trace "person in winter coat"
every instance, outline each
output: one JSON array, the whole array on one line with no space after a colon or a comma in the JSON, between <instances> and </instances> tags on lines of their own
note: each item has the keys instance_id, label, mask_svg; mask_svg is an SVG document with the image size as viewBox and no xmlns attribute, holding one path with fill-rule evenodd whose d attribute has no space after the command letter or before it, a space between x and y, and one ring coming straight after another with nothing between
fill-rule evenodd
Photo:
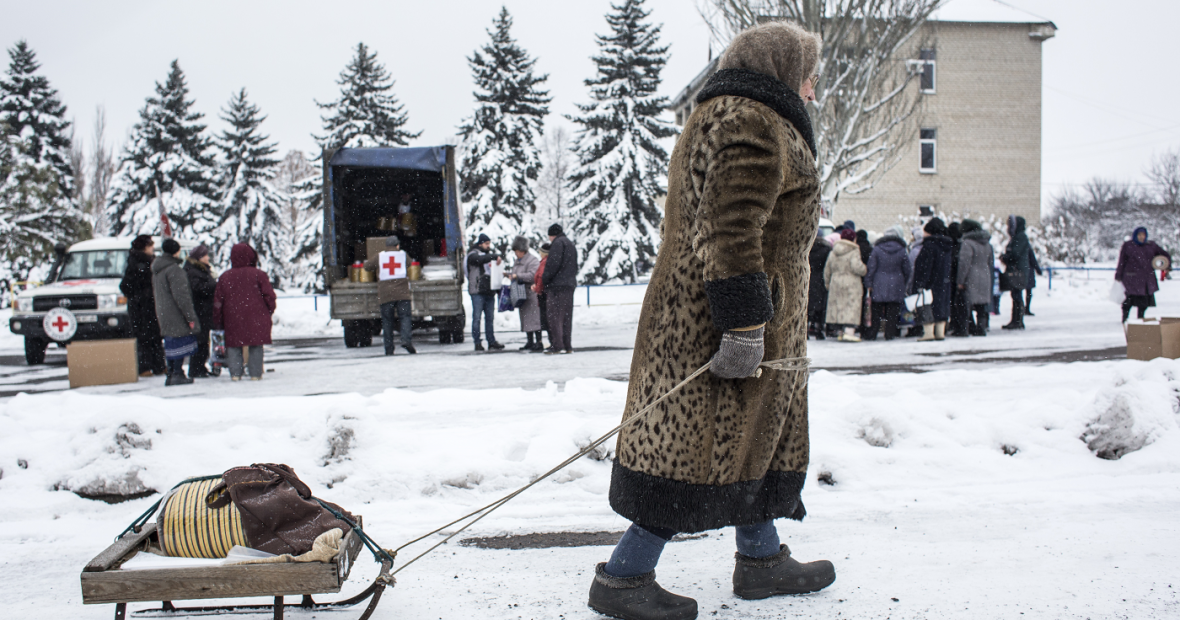
<instances>
[{"instance_id":1,"label":"person in winter coat","mask_svg":"<svg viewBox=\"0 0 1180 620\"><path fill-rule=\"evenodd\" d=\"M124 275L119 287L127 301L129 320L132 332L137 342L138 369L141 377L163 374L167 371L160 328L156 313L151 266L154 259L155 245L151 235L139 235L133 240Z\"/></svg>"},{"instance_id":2,"label":"person in winter coat","mask_svg":"<svg viewBox=\"0 0 1180 620\"><path fill-rule=\"evenodd\" d=\"M193 379L185 376L183 362L197 351L197 334L202 333L190 288L188 278L183 269L183 260L180 256L181 246L175 239L167 238L161 244L163 253L152 262L153 288L156 311L164 341L164 349L168 372L165 386L192 384Z\"/></svg>"},{"instance_id":3,"label":"person in winter coat","mask_svg":"<svg viewBox=\"0 0 1180 620\"><path fill-rule=\"evenodd\" d=\"M883 330L884 340L891 340L898 336L898 323L901 309L906 296L906 287L912 276L911 266L908 259L906 244L903 239L904 229L899 226L891 226L875 244L868 262L865 284L871 305L872 318L870 327L862 333L866 340L875 340L878 332Z\"/></svg>"},{"instance_id":4,"label":"person in winter coat","mask_svg":"<svg viewBox=\"0 0 1180 620\"><path fill-rule=\"evenodd\" d=\"M540 262L536 273L534 277L534 283L532 289L537 295L540 319L542 330L549 335L550 345L552 348L552 335L549 328L547 314L547 296L544 289L543 281L543 274L547 263L549 251L551 243L543 243L540 247L539 251L540 255ZM542 351L545 350L543 346Z\"/></svg>"},{"instance_id":5,"label":"person in winter coat","mask_svg":"<svg viewBox=\"0 0 1180 620\"><path fill-rule=\"evenodd\" d=\"M396 350L393 332L396 323L402 347L410 354L416 354L416 349L412 342L412 299L407 266L405 271L395 265L389 265L397 271L383 270L380 252L365 261L364 268L378 273L378 301L381 314L383 347L385 356L394 355ZM397 252L401 249L399 236L393 235L385 238L385 252ZM397 255L387 255L387 259L392 256L396 259ZM401 273L400 277L395 277L395 273ZM405 260L409 260L407 254Z\"/></svg>"},{"instance_id":6,"label":"person in winter coat","mask_svg":"<svg viewBox=\"0 0 1180 620\"><path fill-rule=\"evenodd\" d=\"M921 250L914 267L914 287L919 290L932 290L932 301L933 325L923 326L924 334L918 341L945 340L945 331L950 312L952 285L952 262L953 242L947 234L947 227L940 218L934 217L923 228L924 238Z\"/></svg>"},{"instance_id":7,"label":"person in winter coat","mask_svg":"<svg viewBox=\"0 0 1180 620\"><path fill-rule=\"evenodd\" d=\"M1123 284L1126 296L1122 304L1122 322L1126 323L1132 307L1137 307L1138 318L1143 319L1147 308L1156 306L1154 294L1159 288L1152 264L1153 259L1157 256L1163 256L1167 258L1170 267L1171 259L1170 254L1148 238L1146 227L1138 227L1134 231L1130 240L1124 243L1121 247L1115 273L1115 279Z\"/></svg>"},{"instance_id":8,"label":"person in winter coat","mask_svg":"<svg viewBox=\"0 0 1180 620\"><path fill-rule=\"evenodd\" d=\"M808 294L808 335L814 334L817 340L825 340L828 292L824 282L824 269L832 249L832 245L825 240L823 236L817 234L809 253L810 276Z\"/></svg>"},{"instance_id":9,"label":"person in winter coat","mask_svg":"<svg viewBox=\"0 0 1180 620\"><path fill-rule=\"evenodd\" d=\"M550 329L551 348L545 351L546 354L573 353L571 342L573 305L573 298L578 270L578 262L577 251L573 243L564 233L560 224L552 224L548 230L551 246L545 271L542 276L543 284L547 297L548 322Z\"/></svg>"},{"instance_id":10,"label":"person in winter coat","mask_svg":"<svg viewBox=\"0 0 1180 620\"><path fill-rule=\"evenodd\" d=\"M989 323L989 306L991 302L994 256L990 241L990 236L977 221L966 219L962 223L963 234L959 251L958 268L956 275L956 287L960 292L967 307L974 315L974 321L969 324L970 334L976 336L986 336Z\"/></svg>"},{"instance_id":11,"label":"person in winter coat","mask_svg":"<svg viewBox=\"0 0 1180 620\"><path fill-rule=\"evenodd\" d=\"M719 70L705 83L671 157L662 244L642 308L632 362L624 419L629 419L711 360L711 369L656 406L641 423L628 425L620 431L609 494L612 509L633 522L613 551L610 561L597 567L590 593L590 606L601 613L624 619L685 619L697 617L696 601L664 591L654 579L654 569L665 542L678 532L697 532L735 525L738 551L732 583L736 596L754 599L816 591L835 581L831 562L799 563L781 543L772 520L783 517L801 519L805 513L800 497L808 462L806 371L758 370L761 361L805 356L808 270L805 256L818 228L820 197L815 143L804 99L810 99L819 50L819 39L790 23L770 22L739 33L721 59Z\"/></svg>"},{"instance_id":12,"label":"person in winter coat","mask_svg":"<svg viewBox=\"0 0 1180 620\"><path fill-rule=\"evenodd\" d=\"M873 244L868 241L868 232L862 229L855 231L855 242L857 245L861 255L862 262L867 265L873 249Z\"/></svg>"},{"instance_id":13,"label":"person in winter coat","mask_svg":"<svg viewBox=\"0 0 1180 620\"><path fill-rule=\"evenodd\" d=\"M1043 275L1043 271L1040 266L1034 250L1030 246L1029 257L1028 283L1025 292L1024 316L1035 316L1031 311L1031 301L1036 284L1036 276Z\"/></svg>"},{"instance_id":14,"label":"person in winter coat","mask_svg":"<svg viewBox=\"0 0 1180 620\"><path fill-rule=\"evenodd\" d=\"M948 234L953 243L951 255L952 261L951 277L952 285L950 317L947 328L947 335L955 337L970 337L970 310L963 296L962 291L956 286L957 275L960 268L959 259L963 235L960 222L953 222L947 226Z\"/></svg>"},{"instance_id":15,"label":"person in winter coat","mask_svg":"<svg viewBox=\"0 0 1180 620\"><path fill-rule=\"evenodd\" d=\"M911 236L913 241L908 252L908 257L911 267L911 278L907 288L907 293L912 296L918 292L915 288L913 282L913 270L925 239L924 231L922 227L914 227L911 231Z\"/></svg>"},{"instance_id":16,"label":"person in winter coat","mask_svg":"<svg viewBox=\"0 0 1180 620\"><path fill-rule=\"evenodd\" d=\"M860 338L855 335L855 330L862 318L863 300L863 277L867 272L866 266L861 260L860 250L855 241L855 233L846 227L841 233L841 240L835 244L824 268L824 281L828 291L828 300L826 320L828 324L842 329L837 339L846 342L859 342Z\"/></svg>"},{"instance_id":17,"label":"person in winter coat","mask_svg":"<svg viewBox=\"0 0 1180 620\"><path fill-rule=\"evenodd\" d=\"M476 244L468 251L466 262L468 275L469 293L472 305L472 335L475 351L484 351L485 349L481 341L480 324L481 314L484 319L486 336L489 350L499 350L505 347L496 341L494 330L494 317L498 292L490 289L490 263L495 262L496 266L502 263L502 257L491 250L491 238L482 233L478 236Z\"/></svg>"},{"instance_id":18,"label":"person in winter coat","mask_svg":"<svg viewBox=\"0 0 1180 620\"><path fill-rule=\"evenodd\" d=\"M210 334L213 324L213 303L217 280L210 269L211 258L207 246L201 244L189 252L184 267L201 331L197 336L197 349L190 359L188 369L190 378L206 378L211 376L207 366L210 355Z\"/></svg>"},{"instance_id":19,"label":"person in winter coat","mask_svg":"<svg viewBox=\"0 0 1180 620\"><path fill-rule=\"evenodd\" d=\"M233 245L230 255L231 267L219 277L215 292L213 312L215 326L224 329L227 352L227 362L232 380L240 381L244 373L244 348L248 354L248 369L251 380L261 380L263 372L263 345L271 344L272 316L276 307L276 295L266 273L257 268L257 253L245 242Z\"/></svg>"},{"instance_id":20,"label":"person in winter coat","mask_svg":"<svg viewBox=\"0 0 1180 620\"><path fill-rule=\"evenodd\" d=\"M527 336L527 343L519 349L534 352L544 352L544 347L542 343L540 312L536 292L532 290L540 264L540 259L530 253L528 240L522 236L517 236L511 246L516 258L511 273L507 276L511 279L525 284L528 291L528 296L526 301L518 307L521 329Z\"/></svg>"},{"instance_id":21,"label":"person in winter coat","mask_svg":"<svg viewBox=\"0 0 1180 620\"><path fill-rule=\"evenodd\" d=\"M1007 248L1000 258L1005 267L1005 271L1001 279L1001 289L1010 291L1012 302L1012 312L1010 322L1002 326L1002 329L1015 330L1023 330L1024 300L1023 289L1027 287L1031 248L1025 230L1025 219L1011 214L1008 219L1008 230L1010 238Z\"/></svg>"}]
</instances>

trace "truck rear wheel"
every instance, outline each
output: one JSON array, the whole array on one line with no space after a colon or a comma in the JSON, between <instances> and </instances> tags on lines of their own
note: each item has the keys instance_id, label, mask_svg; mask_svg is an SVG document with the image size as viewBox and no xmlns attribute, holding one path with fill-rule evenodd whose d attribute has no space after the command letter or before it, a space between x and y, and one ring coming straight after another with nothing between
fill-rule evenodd
<instances>
[{"instance_id":1,"label":"truck rear wheel","mask_svg":"<svg viewBox=\"0 0 1180 620\"><path fill-rule=\"evenodd\" d=\"M441 344L450 344L452 341L452 332L449 324L444 324L439 326L438 332L439 342Z\"/></svg>"},{"instance_id":2,"label":"truck rear wheel","mask_svg":"<svg viewBox=\"0 0 1180 620\"><path fill-rule=\"evenodd\" d=\"M44 363L48 343L47 341L31 337L25 337L25 354L27 365L39 365Z\"/></svg>"},{"instance_id":3,"label":"truck rear wheel","mask_svg":"<svg viewBox=\"0 0 1180 620\"><path fill-rule=\"evenodd\" d=\"M450 318L450 325L452 329L452 342L458 344L463 343L465 338L466 324L466 318L465 314L460 314Z\"/></svg>"}]
</instances>

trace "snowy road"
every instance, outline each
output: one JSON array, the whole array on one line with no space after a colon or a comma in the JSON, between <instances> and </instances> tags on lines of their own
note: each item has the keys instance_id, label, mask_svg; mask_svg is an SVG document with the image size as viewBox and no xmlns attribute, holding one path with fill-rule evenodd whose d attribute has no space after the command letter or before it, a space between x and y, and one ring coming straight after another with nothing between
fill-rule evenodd
<instances>
[{"instance_id":1,"label":"snowy road","mask_svg":"<svg viewBox=\"0 0 1180 620\"><path fill-rule=\"evenodd\" d=\"M658 570L661 585L699 600L702 618L1180 618L1180 588L1175 558L1180 556L1180 362L1111 360L1061 363L1073 357L1116 356L1123 340L1115 308L1099 285L1066 287L1051 295L1039 291L1027 332L935 342L811 343L810 354L821 369L811 376L811 464L804 498L809 515L803 523L779 522L780 531L799 559L833 559L839 577L831 588L814 596L746 602L731 595L732 530L670 545ZM111 505L71 494L165 489L184 478L259 460L290 463L320 496L362 513L371 535L392 547L520 487L617 423L626 390L626 374L637 307L578 309L574 355L476 354L465 345L422 344L418 356L381 357L378 349L347 350L328 334L272 347L268 377L260 383L213 380L171 389L155 379L132 385L62 390L64 367L0 367L5 382L54 391L0 400L0 568L10 577L0 582L6 617L108 619L112 608L81 606L77 572L117 532L155 500L153 496ZM610 554L604 546L488 550L451 544L404 571L373 618L600 619L584 605L594 564ZM583 459L476 525L462 537L620 531L628 525L608 505L609 462ZM1156 314L1180 315L1180 289L1168 283ZM361 562L343 594L357 593L376 571ZM1099 459L1092 450L1127 450L1119 460ZM521 343L502 316L505 343ZM11 341L0 343L0 355L16 354ZM402 562L424 546L403 551Z\"/></svg>"}]
</instances>

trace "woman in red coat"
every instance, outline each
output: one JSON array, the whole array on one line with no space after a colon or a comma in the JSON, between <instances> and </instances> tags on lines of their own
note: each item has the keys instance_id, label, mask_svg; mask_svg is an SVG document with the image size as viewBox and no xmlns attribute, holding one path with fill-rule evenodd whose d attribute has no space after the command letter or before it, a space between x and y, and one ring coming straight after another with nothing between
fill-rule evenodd
<instances>
[{"instance_id":1,"label":"woman in red coat","mask_svg":"<svg viewBox=\"0 0 1180 620\"><path fill-rule=\"evenodd\" d=\"M213 318L215 326L225 330L228 364L232 380L241 380L243 373L243 348L248 347L250 380L260 380L263 372L263 345L271 344L271 317L276 307L276 296L266 273L256 268L257 254L248 244L238 243L231 250L231 268L219 277L214 297Z\"/></svg>"}]
</instances>

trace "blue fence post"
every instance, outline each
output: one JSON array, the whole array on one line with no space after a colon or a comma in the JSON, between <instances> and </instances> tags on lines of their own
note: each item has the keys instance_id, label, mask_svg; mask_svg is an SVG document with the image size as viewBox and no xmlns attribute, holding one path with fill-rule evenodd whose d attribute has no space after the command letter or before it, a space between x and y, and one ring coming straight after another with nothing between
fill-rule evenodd
<instances>
[{"instance_id":1,"label":"blue fence post","mask_svg":"<svg viewBox=\"0 0 1180 620\"><path fill-rule=\"evenodd\" d=\"M318 295L313 295L313 301L314 311L318 313ZM1051 273L1050 275L1050 289L1051 287Z\"/></svg>"},{"instance_id":2,"label":"blue fence post","mask_svg":"<svg viewBox=\"0 0 1180 620\"><path fill-rule=\"evenodd\" d=\"M586 285L587 299L587 307L590 307L590 295L591 287L590 285Z\"/></svg>"},{"instance_id":3,"label":"blue fence post","mask_svg":"<svg viewBox=\"0 0 1180 620\"><path fill-rule=\"evenodd\" d=\"M1053 270L1052 266L1047 268L1048 274L1048 290L1051 291L1052 289Z\"/></svg>"}]
</instances>

